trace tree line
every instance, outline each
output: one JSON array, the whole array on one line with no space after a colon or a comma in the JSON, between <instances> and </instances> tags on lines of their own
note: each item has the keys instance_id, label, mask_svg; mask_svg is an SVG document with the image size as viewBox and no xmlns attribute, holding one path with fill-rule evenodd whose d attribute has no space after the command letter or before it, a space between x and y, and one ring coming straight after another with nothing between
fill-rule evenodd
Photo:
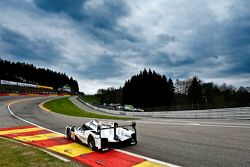
<instances>
[{"instance_id":1,"label":"tree line","mask_svg":"<svg viewBox=\"0 0 250 167\"><path fill-rule=\"evenodd\" d=\"M226 107L250 106L250 97L249 88L241 87L237 90L234 86L224 84L220 85L215 84L212 82L205 83L197 76L192 77L191 79L181 80L177 79L174 83L171 79L163 75L158 74L154 71L144 69L138 74L133 76L125 82L124 86L117 89L113 88L103 89L99 89L95 95L99 98L102 104L105 103L109 104L112 103L126 104L130 104L136 107L145 109L146 111L157 110L174 110L197 109L219 108Z\"/></svg>"},{"instance_id":2,"label":"tree line","mask_svg":"<svg viewBox=\"0 0 250 167\"><path fill-rule=\"evenodd\" d=\"M17 62L11 62L6 60L0 59L0 79L5 80L35 84L53 87L55 91L56 90L62 87L67 84L70 86L73 92L79 92L78 82L71 77L70 78L64 73L56 72L49 69L42 68L38 68L36 67L32 64Z\"/></svg>"}]
</instances>

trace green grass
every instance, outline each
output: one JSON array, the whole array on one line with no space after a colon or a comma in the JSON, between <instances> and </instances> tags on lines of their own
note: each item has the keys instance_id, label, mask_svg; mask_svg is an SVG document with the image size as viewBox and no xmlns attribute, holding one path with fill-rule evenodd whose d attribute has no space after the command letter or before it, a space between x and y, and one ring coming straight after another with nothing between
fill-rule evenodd
<instances>
[{"instance_id":1,"label":"green grass","mask_svg":"<svg viewBox=\"0 0 250 167\"><path fill-rule=\"evenodd\" d=\"M71 162L65 162L58 159L42 151L31 146L25 145L11 141L4 139L0 138L0 166L17 167L45 167L53 166L68 167L75 167L80 166L75 163Z\"/></svg>"},{"instance_id":2,"label":"green grass","mask_svg":"<svg viewBox=\"0 0 250 167\"><path fill-rule=\"evenodd\" d=\"M44 104L44 107L50 110L50 111L66 115L72 116L85 117L91 118L108 119L125 120L130 120L135 118L121 117L114 116L95 114L96 113L87 112L79 108L75 105L69 100L69 97L64 97L66 98L62 98L49 101Z\"/></svg>"},{"instance_id":3,"label":"green grass","mask_svg":"<svg viewBox=\"0 0 250 167\"><path fill-rule=\"evenodd\" d=\"M83 95L85 96L80 96L80 98L84 100L84 101L93 105L101 105L100 99L96 96L94 95Z\"/></svg>"}]
</instances>

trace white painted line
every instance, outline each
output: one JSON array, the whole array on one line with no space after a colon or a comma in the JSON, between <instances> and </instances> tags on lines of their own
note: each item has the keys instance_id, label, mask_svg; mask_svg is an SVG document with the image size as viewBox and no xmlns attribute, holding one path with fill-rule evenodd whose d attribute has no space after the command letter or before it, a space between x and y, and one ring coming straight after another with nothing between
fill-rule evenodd
<instances>
[{"instance_id":1,"label":"white painted line","mask_svg":"<svg viewBox=\"0 0 250 167\"><path fill-rule=\"evenodd\" d=\"M194 123L189 123L189 125L191 125L198 126L202 124Z\"/></svg>"},{"instance_id":2,"label":"white painted line","mask_svg":"<svg viewBox=\"0 0 250 167\"><path fill-rule=\"evenodd\" d=\"M238 126L230 125L232 126L228 125L201 125L199 126L210 127L216 127L229 128L241 128L250 129L250 126Z\"/></svg>"},{"instance_id":3,"label":"white painted line","mask_svg":"<svg viewBox=\"0 0 250 167\"><path fill-rule=\"evenodd\" d=\"M50 129L48 129L46 128L31 122L24 119L15 115L11 110L10 107L12 104L17 103L23 101L25 101L31 99L35 99L38 97L35 98L23 99L12 102L9 104L8 105L8 109L11 115L12 115L18 119L29 124L40 127L41 128L45 129L58 134L63 134L58 132L57 132Z\"/></svg>"},{"instance_id":4,"label":"white painted line","mask_svg":"<svg viewBox=\"0 0 250 167\"><path fill-rule=\"evenodd\" d=\"M47 130L58 134L63 134L58 132L57 132L47 128L43 127L31 122L21 118L17 116L11 111L10 106L15 103L22 101L29 100L27 99L23 99L19 100L12 102L8 104L8 110L10 113L12 115L18 119L29 124L42 128ZM49 154L55 157L56 158L57 158L66 162L67 162L71 161L59 155L53 154L55 153L50 152ZM41 150L42 150L48 153L50 151L46 151L42 149L38 147L36 148L39 148ZM29 98L32 99L37 99L35 98Z\"/></svg>"},{"instance_id":5,"label":"white painted line","mask_svg":"<svg viewBox=\"0 0 250 167\"><path fill-rule=\"evenodd\" d=\"M220 125L224 125L237 126L250 126L250 124L248 123L237 123L221 122L216 122L212 121L208 122L207 121L203 122L204 121L191 120L187 121L181 120L171 120L161 119L161 121L166 121L170 123L192 123L196 122L194 123L205 124L211 124L216 125L216 124ZM158 121L159 123L159 118L158 120L154 119L152 119L151 122L156 122ZM228 119L222 119L225 120L230 120Z\"/></svg>"},{"instance_id":6,"label":"white painted line","mask_svg":"<svg viewBox=\"0 0 250 167\"><path fill-rule=\"evenodd\" d=\"M140 123L153 124L168 125L172 125L185 126L197 126L212 127L216 127L231 128L244 128L249 129L250 127L250 126L249 124L246 125L249 125L249 126L242 126L240 123L239 125L235 124L232 125L228 124L229 125L225 124L227 125L219 124L201 124L200 122L198 123L187 123L189 122L184 123L180 123L176 122L177 123L171 122L157 122L143 121L139 120L136 122Z\"/></svg>"},{"instance_id":7,"label":"white painted line","mask_svg":"<svg viewBox=\"0 0 250 167\"><path fill-rule=\"evenodd\" d=\"M169 163L157 160L144 156L137 154L133 153L118 149L114 149L120 152L128 154L136 157L145 159L146 160L161 164L166 166L173 167L181 167L170 163ZM25 122L35 126L38 126L39 127L47 130L58 134L63 134L58 132L57 132L47 128L41 126L26 120L17 116L11 111L10 106L15 103L19 103L17 102L28 100L26 99L22 99L20 100L19 100L12 102L9 104L8 105L8 109L11 114L12 115L18 119ZM29 99L33 99L35 98L31 98ZM65 158L63 157L61 157L61 158ZM59 156L60 157L58 154L57 156ZM57 158L59 157L55 157Z\"/></svg>"}]
</instances>

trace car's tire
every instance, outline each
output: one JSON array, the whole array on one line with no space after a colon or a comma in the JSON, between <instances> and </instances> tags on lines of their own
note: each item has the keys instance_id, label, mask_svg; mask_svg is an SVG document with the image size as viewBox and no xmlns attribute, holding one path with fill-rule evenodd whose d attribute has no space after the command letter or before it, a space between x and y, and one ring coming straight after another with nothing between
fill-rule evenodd
<instances>
[{"instance_id":1,"label":"car's tire","mask_svg":"<svg viewBox=\"0 0 250 167\"><path fill-rule=\"evenodd\" d=\"M88 146L90 150L94 151L96 149L94 137L91 135L89 135L88 140Z\"/></svg>"},{"instance_id":2,"label":"car's tire","mask_svg":"<svg viewBox=\"0 0 250 167\"><path fill-rule=\"evenodd\" d=\"M131 145L134 145L138 144L137 143L137 141L134 141L133 144L132 143L131 141Z\"/></svg>"},{"instance_id":3,"label":"car's tire","mask_svg":"<svg viewBox=\"0 0 250 167\"><path fill-rule=\"evenodd\" d=\"M71 133L70 128L67 128L66 133L66 137L67 139L72 140L71 135Z\"/></svg>"}]
</instances>

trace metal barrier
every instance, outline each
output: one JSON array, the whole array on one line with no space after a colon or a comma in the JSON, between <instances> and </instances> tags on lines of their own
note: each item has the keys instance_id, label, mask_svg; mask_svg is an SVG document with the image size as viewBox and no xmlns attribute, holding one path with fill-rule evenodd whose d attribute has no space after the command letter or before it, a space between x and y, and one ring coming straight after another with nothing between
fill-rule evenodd
<instances>
[{"instance_id":1,"label":"metal barrier","mask_svg":"<svg viewBox=\"0 0 250 167\"><path fill-rule=\"evenodd\" d=\"M189 119L249 119L250 121L250 107L226 108L217 109L197 110L193 110L175 111L171 111L151 112L131 112L114 110L110 110L94 106L86 102L79 98L77 98L78 100L90 108L100 112L116 115L131 116L145 117L160 118L168 118Z\"/></svg>"}]
</instances>

